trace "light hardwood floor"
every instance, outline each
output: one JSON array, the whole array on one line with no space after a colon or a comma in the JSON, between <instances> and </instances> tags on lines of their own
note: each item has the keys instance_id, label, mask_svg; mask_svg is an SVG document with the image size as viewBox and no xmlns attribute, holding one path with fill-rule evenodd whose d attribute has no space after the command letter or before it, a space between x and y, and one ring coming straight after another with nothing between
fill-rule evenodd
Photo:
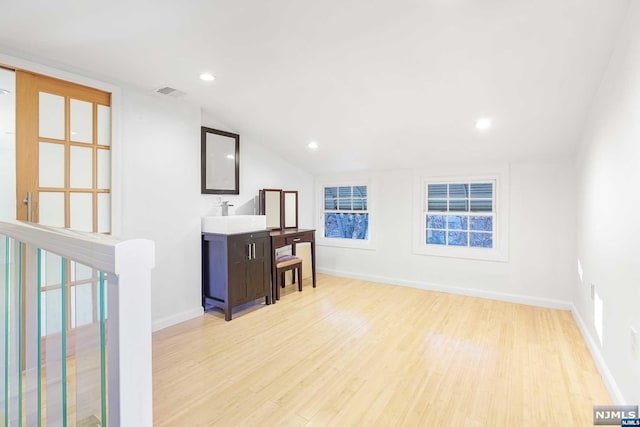
<instances>
[{"instance_id":1,"label":"light hardwood floor","mask_svg":"<svg viewBox=\"0 0 640 427\"><path fill-rule=\"evenodd\" d=\"M320 275L316 290L306 280L301 294L288 286L279 303L269 306L257 305L235 314L232 322L225 322L220 311L207 312L203 317L154 333L153 343L154 426L317 426L324 425L347 426L591 426L593 404L611 404L610 398L570 312Z\"/></svg>"}]
</instances>

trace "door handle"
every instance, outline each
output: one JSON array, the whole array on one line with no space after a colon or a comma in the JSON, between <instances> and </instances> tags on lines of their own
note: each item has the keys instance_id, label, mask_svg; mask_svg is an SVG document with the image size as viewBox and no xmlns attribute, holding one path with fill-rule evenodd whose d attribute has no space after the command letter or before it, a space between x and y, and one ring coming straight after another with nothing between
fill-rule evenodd
<instances>
[{"instance_id":1,"label":"door handle","mask_svg":"<svg viewBox=\"0 0 640 427\"><path fill-rule=\"evenodd\" d=\"M32 199L33 193L31 192L27 192L27 194L26 198L22 201L27 207L27 221L29 222L33 222L33 209L32 211L33 205Z\"/></svg>"},{"instance_id":2,"label":"door handle","mask_svg":"<svg viewBox=\"0 0 640 427\"><path fill-rule=\"evenodd\" d=\"M256 246L255 245L257 244L253 243L252 244L252 259L255 259L255 248Z\"/></svg>"},{"instance_id":3,"label":"door handle","mask_svg":"<svg viewBox=\"0 0 640 427\"><path fill-rule=\"evenodd\" d=\"M248 260L251 260L252 258L252 245L250 244L248 244Z\"/></svg>"}]
</instances>

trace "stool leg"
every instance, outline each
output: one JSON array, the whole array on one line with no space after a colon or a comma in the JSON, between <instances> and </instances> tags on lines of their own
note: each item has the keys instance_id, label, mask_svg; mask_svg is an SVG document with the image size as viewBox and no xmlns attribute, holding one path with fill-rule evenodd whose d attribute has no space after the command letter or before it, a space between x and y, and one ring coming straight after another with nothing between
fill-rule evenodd
<instances>
[{"instance_id":1,"label":"stool leg","mask_svg":"<svg viewBox=\"0 0 640 427\"><path fill-rule=\"evenodd\" d=\"M286 271L283 271L281 274L281 287L283 288L285 287L286 279Z\"/></svg>"},{"instance_id":2,"label":"stool leg","mask_svg":"<svg viewBox=\"0 0 640 427\"><path fill-rule=\"evenodd\" d=\"M301 265L297 268L298 278L298 289L301 293L302 289L302 267Z\"/></svg>"}]
</instances>

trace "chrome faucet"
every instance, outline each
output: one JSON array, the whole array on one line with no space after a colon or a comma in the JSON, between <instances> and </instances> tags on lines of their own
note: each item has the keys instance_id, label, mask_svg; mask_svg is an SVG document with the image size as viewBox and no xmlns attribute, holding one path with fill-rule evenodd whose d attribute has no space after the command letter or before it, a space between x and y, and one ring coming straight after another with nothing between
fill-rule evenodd
<instances>
[{"instance_id":1,"label":"chrome faucet","mask_svg":"<svg viewBox=\"0 0 640 427\"><path fill-rule=\"evenodd\" d=\"M228 209L230 206L234 206L235 205L230 205L228 201L222 201L221 208L222 206L222 216L228 216Z\"/></svg>"}]
</instances>

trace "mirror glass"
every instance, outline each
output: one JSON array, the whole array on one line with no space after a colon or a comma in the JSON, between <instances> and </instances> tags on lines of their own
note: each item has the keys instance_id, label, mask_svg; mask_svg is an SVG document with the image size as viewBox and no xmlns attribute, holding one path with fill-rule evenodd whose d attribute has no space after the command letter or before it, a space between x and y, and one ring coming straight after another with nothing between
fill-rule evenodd
<instances>
[{"instance_id":1,"label":"mirror glass","mask_svg":"<svg viewBox=\"0 0 640 427\"><path fill-rule=\"evenodd\" d=\"M202 127L201 130L201 194L239 194L239 135L223 131Z\"/></svg>"},{"instance_id":2,"label":"mirror glass","mask_svg":"<svg viewBox=\"0 0 640 427\"><path fill-rule=\"evenodd\" d=\"M284 228L298 228L298 191L283 191L284 199Z\"/></svg>"},{"instance_id":3,"label":"mirror glass","mask_svg":"<svg viewBox=\"0 0 640 427\"><path fill-rule=\"evenodd\" d=\"M266 189L261 191L261 214L266 215L266 225L268 229L281 229L281 213L282 191L278 189Z\"/></svg>"}]
</instances>

